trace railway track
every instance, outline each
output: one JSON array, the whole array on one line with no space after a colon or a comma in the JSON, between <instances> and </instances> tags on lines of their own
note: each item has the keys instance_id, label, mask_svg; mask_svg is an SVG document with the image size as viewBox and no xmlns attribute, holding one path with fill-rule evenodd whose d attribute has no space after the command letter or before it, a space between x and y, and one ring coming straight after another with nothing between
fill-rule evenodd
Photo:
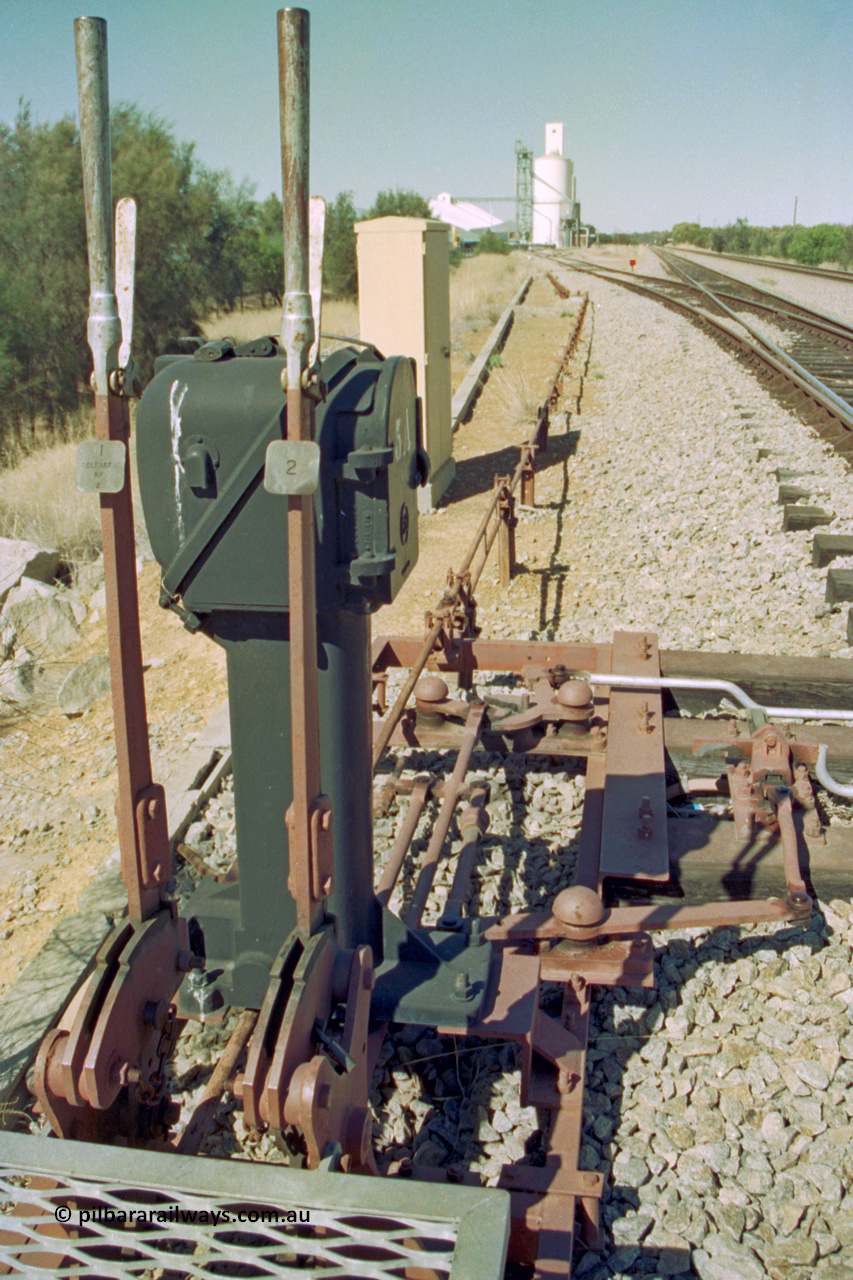
<instances>
[{"instance_id":1,"label":"railway track","mask_svg":"<svg viewBox=\"0 0 853 1280\"><path fill-rule=\"evenodd\" d=\"M791 406L796 406L845 459L853 456L853 329L825 313L795 303L667 251L656 251L663 264L679 278L671 280L648 276L640 277L629 271L613 271L562 252L547 256L576 270L589 271L675 307L712 332L751 367L754 373ZM757 315L764 320L764 329L758 327L751 317Z\"/></svg>"},{"instance_id":2,"label":"railway track","mask_svg":"<svg viewBox=\"0 0 853 1280\"><path fill-rule=\"evenodd\" d=\"M837 281L848 284L853 284L853 271L820 267L812 267L792 262L777 259L736 254L712 253L685 245L683 251L695 255L712 257L714 261L738 263L759 267L768 272L775 271L830 281Z\"/></svg>"},{"instance_id":3,"label":"railway track","mask_svg":"<svg viewBox=\"0 0 853 1280\"><path fill-rule=\"evenodd\" d=\"M853 329L823 312L784 300L766 290L665 250L657 250L657 254L668 268L685 280L705 287L712 294L728 303L735 314L754 311L772 321L777 337L776 341L795 364L812 374L840 400L853 407Z\"/></svg>"}]
</instances>

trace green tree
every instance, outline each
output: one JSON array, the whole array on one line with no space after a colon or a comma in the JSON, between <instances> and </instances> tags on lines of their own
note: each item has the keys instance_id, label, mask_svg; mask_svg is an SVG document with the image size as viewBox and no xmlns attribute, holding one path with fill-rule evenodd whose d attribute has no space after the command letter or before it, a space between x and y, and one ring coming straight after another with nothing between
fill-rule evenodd
<instances>
[{"instance_id":1,"label":"green tree","mask_svg":"<svg viewBox=\"0 0 853 1280\"><path fill-rule=\"evenodd\" d=\"M788 250L792 239L795 233L795 228L787 224L786 226L778 228L773 228L771 240L771 255L783 258L788 257Z\"/></svg>"},{"instance_id":2,"label":"green tree","mask_svg":"<svg viewBox=\"0 0 853 1280\"><path fill-rule=\"evenodd\" d=\"M707 248L710 243L710 229L702 227L698 222L683 222L674 225L671 235L674 244L687 243L702 248Z\"/></svg>"},{"instance_id":3,"label":"green tree","mask_svg":"<svg viewBox=\"0 0 853 1280\"><path fill-rule=\"evenodd\" d=\"M853 225L843 227L844 242L844 246L842 254L839 261L842 268L849 270L853 264Z\"/></svg>"},{"instance_id":4,"label":"green tree","mask_svg":"<svg viewBox=\"0 0 853 1280\"><path fill-rule=\"evenodd\" d=\"M722 252L744 254L749 252L751 231L747 219L739 217L734 224L729 223L718 231L714 231L712 235L712 247Z\"/></svg>"},{"instance_id":5,"label":"green tree","mask_svg":"<svg viewBox=\"0 0 853 1280\"><path fill-rule=\"evenodd\" d=\"M277 305L281 305L283 286L283 211L280 199L273 193L256 207L257 240L253 248L250 269L251 290L260 296L262 306L268 293Z\"/></svg>"},{"instance_id":6,"label":"green tree","mask_svg":"<svg viewBox=\"0 0 853 1280\"><path fill-rule=\"evenodd\" d=\"M398 187L393 190L383 190L378 193L374 202L366 216L367 220L387 216L402 216L428 219L432 216L427 202L424 197L412 190L406 190Z\"/></svg>"},{"instance_id":7,"label":"green tree","mask_svg":"<svg viewBox=\"0 0 853 1280\"><path fill-rule=\"evenodd\" d=\"M353 192L344 190L327 206L323 273L324 289L333 298L357 297L358 287L355 223L358 217L353 201Z\"/></svg>"},{"instance_id":8,"label":"green tree","mask_svg":"<svg viewBox=\"0 0 853 1280\"><path fill-rule=\"evenodd\" d=\"M20 103L13 127L0 122L0 376L5 384L0 420L4 451L27 430L34 436L37 423L60 430L77 402L79 384L86 377L85 320L88 293L81 171L74 124L68 119L51 126L34 123L28 105Z\"/></svg>"},{"instance_id":9,"label":"green tree","mask_svg":"<svg viewBox=\"0 0 853 1280\"><path fill-rule=\"evenodd\" d=\"M750 230L749 253L755 256L763 256L770 252L772 241L771 233L769 229L762 227L755 227Z\"/></svg>"},{"instance_id":10,"label":"green tree","mask_svg":"<svg viewBox=\"0 0 853 1280\"><path fill-rule=\"evenodd\" d=\"M28 107L21 103L13 126L0 122L0 437L0 449L43 426L62 434L86 387L91 361L86 339L88 273L78 128L70 118L51 126L35 123ZM248 291L281 287L280 222L272 231L273 208L256 205L248 186L235 186L227 174L207 170L195 160L192 145L178 141L163 120L125 103L112 110L113 197L134 196L138 206L134 350L143 380L151 375L154 357L173 346L181 335L198 335L200 322L211 306L232 307Z\"/></svg>"}]
</instances>

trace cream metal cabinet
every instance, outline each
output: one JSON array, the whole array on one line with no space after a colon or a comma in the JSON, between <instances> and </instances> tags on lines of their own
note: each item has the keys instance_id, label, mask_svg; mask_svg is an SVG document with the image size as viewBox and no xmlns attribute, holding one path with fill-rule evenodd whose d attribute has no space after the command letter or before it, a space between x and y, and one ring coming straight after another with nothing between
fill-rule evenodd
<instances>
[{"instance_id":1,"label":"cream metal cabinet","mask_svg":"<svg viewBox=\"0 0 853 1280\"><path fill-rule=\"evenodd\" d=\"M403 354L414 358L417 365L417 390L423 401L425 446L430 459L430 480L417 494L421 511L433 508L455 476L452 448L449 287L449 227L441 221L393 216L356 223L359 284L360 337L373 344L385 355Z\"/></svg>"}]
</instances>

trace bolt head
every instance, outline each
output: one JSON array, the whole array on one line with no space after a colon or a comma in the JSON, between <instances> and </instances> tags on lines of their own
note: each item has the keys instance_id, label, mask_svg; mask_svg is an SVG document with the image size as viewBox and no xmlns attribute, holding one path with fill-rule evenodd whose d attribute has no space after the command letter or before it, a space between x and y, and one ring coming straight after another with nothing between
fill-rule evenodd
<instances>
[{"instance_id":1,"label":"bolt head","mask_svg":"<svg viewBox=\"0 0 853 1280\"><path fill-rule=\"evenodd\" d=\"M587 682L580 680L568 680L557 689L556 700L563 707L588 707L592 701L592 691L590 686Z\"/></svg>"},{"instance_id":2,"label":"bolt head","mask_svg":"<svg viewBox=\"0 0 853 1280\"><path fill-rule=\"evenodd\" d=\"M169 1010L169 1003L165 1000L158 1001L146 1001L143 1013L143 1021L147 1025L161 1031L166 1022Z\"/></svg>"},{"instance_id":3,"label":"bolt head","mask_svg":"<svg viewBox=\"0 0 853 1280\"><path fill-rule=\"evenodd\" d=\"M433 675L422 678L416 686L414 692L417 701L429 703L431 702L438 703L446 701L448 693L448 687L446 683L441 677Z\"/></svg>"},{"instance_id":4,"label":"bolt head","mask_svg":"<svg viewBox=\"0 0 853 1280\"><path fill-rule=\"evenodd\" d=\"M601 900L595 890L582 886L574 886L560 892L553 901L552 913L557 920L565 924L579 926L594 926L603 919L604 909Z\"/></svg>"}]
</instances>

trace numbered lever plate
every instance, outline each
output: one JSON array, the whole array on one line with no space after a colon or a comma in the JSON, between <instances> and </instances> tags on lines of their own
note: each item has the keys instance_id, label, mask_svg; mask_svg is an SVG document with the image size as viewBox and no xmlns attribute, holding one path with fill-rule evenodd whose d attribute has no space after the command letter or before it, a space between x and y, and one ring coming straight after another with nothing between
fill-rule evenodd
<instances>
[{"instance_id":1,"label":"numbered lever plate","mask_svg":"<svg viewBox=\"0 0 853 1280\"><path fill-rule=\"evenodd\" d=\"M117 493L123 490L125 478L126 447L123 441L111 441L91 440L79 444L76 458L76 489L82 492Z\"/></svg>"},{"instance_id":2,"label":"numbered lever plate","mask_svg":"<svg viewBox=\"0 0 853 1280\"><path fill-rule=\"evenodd\" d=\"M313 494L318 489L320 466L320 447L315 441L275 440L268 445L266 453L264 487L270 493L296 496Z\"/></svg>"}]
</instances>

